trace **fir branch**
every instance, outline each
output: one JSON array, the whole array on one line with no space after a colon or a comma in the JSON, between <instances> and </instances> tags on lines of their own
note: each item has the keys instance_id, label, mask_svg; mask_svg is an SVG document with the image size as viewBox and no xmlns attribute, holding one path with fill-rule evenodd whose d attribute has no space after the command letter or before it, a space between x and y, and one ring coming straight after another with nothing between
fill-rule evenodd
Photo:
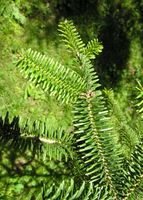
<instances>
[{"instance_id":1,"label":"fir branch","mask_svg":"<svg viewBox=\"0 0 143 200\"><path fill-rule=\"evenodd\" d=\"M44 91L56 96L58 100L60 100L65 103L71 102L73 106L73 112L74 116L73 123L74 128L73 135L60 129L56 131L49 132L45 123L27 123L21 129L19 125L19 118L15 117L10 123L8 113L4 120L0 117L0 141L2 150L7 149L7 151L12 157L12 165L16 160L12 155L14 151L19 152L30 153L31 150L40 157L40 162L31 165L30 170L24 171L26 166L25 162L21 169L17 168L22 176L26 171L28 176L31 171L35 176L42 175L36 171L43 172L47 179L40 179L40 193L38 189L38 199L63 200L72 200L76 199L89 200L117 200L122 199L126 200L133 196L140 186L142 182L143 174L143 147L142 142L136 146L129 160L125 162L125 166L123 169L122 156L115 146L116 145L110 126L108 112L104 104L102 93L99 87L98 77L90 60L101 51L101 45L95 40L89 42L87 46L83 43L75 27L72 22L67 20L60 23L59 27L61 35L66 46L74 53L77 63L77 67L82 71L81 75L72 70L67 68L35 51L30 50L20 56L17 65L26 78L36 85L41 87ZM31 188L27 198L31 199L37 197L34 191ZM5 164L1 165L8 171L10 167ZM36 169L37 165L40 168ZM51 174L52 179L49 178Z\"/></svg>"},{"instance_id":2,"label":"fir branch","mask_svg":"<svg viewBox=\"0 0 143 200\"><path fill-rule=\"evenodd\" d=\"M123 196L124 196L123 200L126 200L130 198L132 194L133 194L138 191L139 191L140 184L143 182L143 149L143 142L140 142L140 144L136 145L134 151L132 152L130 160L128 160L127 159L125 167L126 166L123 173L124 175L123 181L125 185L124 184L123 191Z\"/></svg>"},{"instance_id":3,"label":"fir branch","mask_svg":"<svg viewBox=\"0 0 143 200\"><path fill-rule=\"evenodd\" d=\"M113 194L113 199L118 199L118 195L116 189L113 176L114 176L113 172L114 171L110 169L112 161L108 161L111 159L111 155L110 155L113 150L113 145L112 147L109 141L112 139L108 136L108 134L109 128L105 127L104 123L107 119L105 112L103 112L101 116L97 116L98 108L94 106L98 104L92 104L95 100L95 92L90 91L85 94L81 96L81 97L76 104L74 108L74 112L75 120L74 119L75 132L76 144L75 148L79 157L79 158L83 164L82 170L85 170L85 174L87 178L88 179L93 182L100 188L102 184L108 187L108 195L110 198ZM104 142L105 142L107 146L107 141L109 142L108 147L103 147ZM96 112L96 117L97 119L95 121L95 109L97 109ZM104 138L105 133L107 138ZM104 132L104 135L102 135L102 132Z\"/></svg>"},{"instance_id":4,"label":"fir branch","mask_svg":"<svg viewBox=\"0 0 143 200\"><path fill-rule=\"evenodd\" d=\"M40 86L45 92L49 92L50 95L54 95L59 100L63 100L61 101L66 103L71 102L75 102L77 98L81 91L83 91L85 84L81 77L74 71L71 69L65 67L49 58L44 55L40 54L39 52L33 51L30 48L27 52L22 55L21 54L17 63L17 67L19 68L21 72L24 76L26 78L32 82L37 86Z\"/></svg>"},{"instance_id":5,"label":"fir branch","mask_svg":"<svg viewBox=\"0 0 143 200\"><path fill-rule=\"evenodd\" d=\"M85 49L85 55L90 59L95 59L96 55L98 55L102 52L103 46L102 47L101 43L99 43L98 39L94 39L90 41L89 41Z\"/></svg>"},{"instance_id":6,"label":"fir branch","mask_svg":"<svg viewBox=\"0 0 143 200\"><path fill-rule=\"evenodd\" d=\"M11 122L10 123L9 116L8 112L4 119L0 118L0 142L3 147L11 148L15 148L17 151L26 152L27 150L32 151L36 154L43 153L39 156L46 156L46 157L51 159L53 158L58 160L62 160L63 159L68 160L69 157L72 158L72 150L71 145L72 135L64 132L64 131L59 129L59 130L51 132L48 132L44 123L41 122L38 126L37 126L35 121L32 127L34 128L30 128L30 132L28 128L29 127L27 123L22 127L19 126L19 118L15 116ZM39 128L42 126L43 130L44 131L40 134L39 130L37 130L37 127Z\"/></svg>"},{"instance_id":7,"label":"fir branch","mask_svg":"<svg viewBox=\"0 0 143 200\"><path fill-rule=\"evenodd\" d=\"M59 29L60 35L62 39L62 41L66 44L64 45L68 48L67 49L71 50L73 54L78 57L80 53L83 53L84 51L84 47L85 45L81 39L81 38L74 25L72 21L68 20L64 20L66 21L62 21L59 25Z\"/></svg>"}]
</instances>

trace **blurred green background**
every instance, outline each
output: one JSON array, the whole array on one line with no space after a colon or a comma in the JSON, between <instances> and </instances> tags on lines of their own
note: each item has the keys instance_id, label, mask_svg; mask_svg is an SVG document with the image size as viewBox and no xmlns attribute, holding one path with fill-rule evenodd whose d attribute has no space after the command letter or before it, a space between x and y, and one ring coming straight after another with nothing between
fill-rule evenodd
<instances>
[{"instance_id":1,"label":"blurred green background","mask_svg":"<svg viewBox=\"0 0 143 200\"><path fill-rule=\"evenodd\" d=\"M21 121L29 120L33 121L37 120L42 121L46 121L51 130L56 129L62 126L64 130L70 127L72 119L69 106L64 106L39 89L38 90L21 76L20 72L16 69L15 62L20 51L30 48L39 51L68 66L72 67L72 59L61 42L58 33L58 25L61 20L66 19L72 19L86 44L89 39L97 38L104 46L102 53L98 56L94 62L94 66L99 76L102 87L110 112L113 129L120 137L126 156L131 151L141 134L142 127L141 122L137 117L136 110L136 102L138 81L143 85L143 30L143 0L125 0L123 1L117 0L30 0L0 0L0 116L4 116L8 110L11 117L20 115ZM16 179L11 179L11 184L15 184L16 189L13 193L18 194L23 186L18 183ZM123 138L125 134L129 140ZM9 178L5 183L9 185ZM0 189L4 184L0 182Z\"/></svg>"}]
</instances>

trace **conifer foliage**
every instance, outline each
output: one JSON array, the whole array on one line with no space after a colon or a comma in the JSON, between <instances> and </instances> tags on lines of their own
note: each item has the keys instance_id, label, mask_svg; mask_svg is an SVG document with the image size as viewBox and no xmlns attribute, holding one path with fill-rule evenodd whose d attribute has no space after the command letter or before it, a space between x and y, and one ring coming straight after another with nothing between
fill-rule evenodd
<instances>
[{"instance_id":1,"label":"conifer foliage","mask_svg":"<svg viewBox=\"0 0 143 200\"><path fill-rule=\"evenodd\" d=\"M78 69L69 68L40 53L30 49L20 54L16 65L24 76L26 78L38 87L42 88L44 92L55 96L57 100L72 106L73 120L73 126L72 131L63 131L62 128L56 131L49 132L45 123L40 123L36 122L32 125L33 129L29 129L28 123L20 127L18 118L14 118L11 123L6 115L5 119L0 119L0 141L2 145L6 150L15 148L17 154L21 153L22 159L20 156L19 165L14 157L11 167L7 168L5 164L1 166L4 172L4 176L10 173L10 170L15 170L12 176L21 177L29 177L24 179L23 183L26 194L23 193L21 199L26 195L26 199L51 200L72 200L76 199L83 200L124 200L135 199L136 194L141 192L141 188L143 176L143 147L142 142L135 146L134 150L131 155L130 159L125 161L124 157L119 150L115 137L110 126L110 120L99 83L98 78L93 66L92 61L102 50L102 46L96 38L90 41L87 45L83 42L72 21L64 20L59 25L59 30L61 39L74 58L75 65ZM6 156L12 159L10 153Z\"/></svg>"}]
</instances>

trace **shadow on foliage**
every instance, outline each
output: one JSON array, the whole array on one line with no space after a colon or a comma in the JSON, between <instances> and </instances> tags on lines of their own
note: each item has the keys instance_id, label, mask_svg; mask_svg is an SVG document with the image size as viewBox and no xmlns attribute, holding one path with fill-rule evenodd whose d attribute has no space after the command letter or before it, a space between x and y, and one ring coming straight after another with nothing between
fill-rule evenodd
<instances>
[{"instance_id":1,"label":"shadow on foliage","mask_svg":"<svg viewBox=\"0 0 143 200\"><path fill-rule=\"evenodd\" d=\"M113 18L115 17L109 16L106 20L105 24L106 24L102 30L99 37L102 42L103 46L104 47L102 52L97 59L97 70L99 74L100 78L101 81L103 85L111 87L115 87L118 83L122 74L122 71L127 65L128 58L129 56L130 42L126 34L123 30L123 29L118 22L119 21Z\"/></svg>"},{"instance_id":2,"label":"shadow on foliage","mask_svg":"<svg viewBox=\"0 0 143 200\"><path fill-rule=\"evenodd\" d=\"M9 191L15 190L20 190L26 193L32 190L34 195L33 198L35 197L34 191L39 191L42 189L43 183L50 183L56 182L63 177L73 175L69 173L70 169L69 163L60 163L59 160L54 159L50 159L48 155L49 153L47 148L47 156L44 160L41 141L39 140L38 136L28 137L23 137L24 132L21 129L19 125L19 117L15 117L10 121L8 112L4 118L0 117L0 185L1 195L5 193L4 190L8 193ZM56 145L52 150L52 152L55 147L56 149Z\"/></svg>"}]
</instances>

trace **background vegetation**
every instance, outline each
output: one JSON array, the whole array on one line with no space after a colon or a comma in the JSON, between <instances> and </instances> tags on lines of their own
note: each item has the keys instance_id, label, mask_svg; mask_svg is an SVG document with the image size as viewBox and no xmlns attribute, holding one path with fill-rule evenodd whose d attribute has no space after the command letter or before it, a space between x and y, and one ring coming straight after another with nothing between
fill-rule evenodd
<instances>
[{"instance_id":1,"label":"background vegetation","mask_svg":"<svg viewBox=\"0 0 143 200\"><path fill-rule=\"evenodd\" d=\"M140 90L142 92L143 72L142 68L143 62L143 37L142 33L143 27L143 1L126 0L122 1L116 0L90 0L86 1L80 0L29 0L5 0L7 1L0 0L0 65L0 115L5 116L6 112L9 111L10 118L17 115L21 116L21 123L26 120L33 121L37 120L42 121L46 121L49 125L49 129L56 129L61 126L65 129L70 128L72 115L68 106L59 105L54 99L44 94L42 90L40 91L23 79L21 75L15 67L15 62L18 53L22 48L26 49L31 48L54 57L68 66L72 65L73 61L69 54L65 51L65 47L61 43L57 31L58 25L61 20L66 18L73 20L85 43L92 38L97 38L103 45L102 53L98 56L94 62L94 67L98 73L108 108L111 110L110 114L114 131L118 134L122 142L125 156L128 156L142 134L142 122L137 113L135 112L140 105L136 105L138 101L136 99ZM18 182L16 178L13 184L15 184L18 192L22 186ZM0 185L3 188L3 181ZM139 86L139 90L135 89ZM140 81L140 86L137 85Z\"/></svg>"}]
</instances>

